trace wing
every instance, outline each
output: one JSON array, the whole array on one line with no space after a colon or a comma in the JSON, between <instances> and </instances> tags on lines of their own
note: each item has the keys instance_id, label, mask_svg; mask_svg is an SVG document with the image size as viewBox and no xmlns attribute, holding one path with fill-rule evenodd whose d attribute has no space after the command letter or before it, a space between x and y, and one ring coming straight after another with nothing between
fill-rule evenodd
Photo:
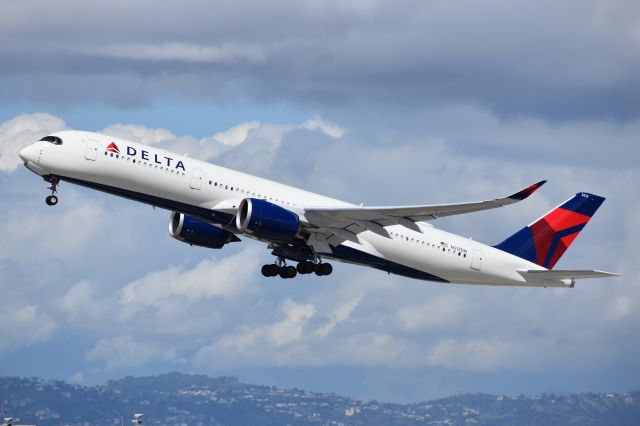
<instances>
[{"instance_id":1,"label":"wing","mask_svg":"<svg viewBox=\"0 0 640 426\"><path fill-rule=\"evenodd\" d=\"M490 200L466 203L412 206L387 207L305 208L305 216L309 224L327 231L336 230L346 231L354 235L365 229L375 232L388 237L388 233L384 230L385 226L399 224L416 231L421 232L415 222L436 219L442 217L468 213L500 207L518 202L525 199L543 185L547 181L541 181L506 197ZM333 232L343 238L348 239L343 232Z\"/></svg>"}]
</instances>

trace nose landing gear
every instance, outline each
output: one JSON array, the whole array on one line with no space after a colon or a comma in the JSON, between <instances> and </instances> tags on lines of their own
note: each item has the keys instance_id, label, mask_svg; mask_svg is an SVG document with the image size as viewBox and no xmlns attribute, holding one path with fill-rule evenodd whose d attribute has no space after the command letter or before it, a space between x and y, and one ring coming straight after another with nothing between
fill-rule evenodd
<instances>
[{"instance_id":1,"label":"nose landing gear","mask_svg":"<svg viewBox=\"0 0 640 426\"><path fill-rule=\"evenodd\" d=\"M46 204L50 206L55 206L58 202L57 190L57 186L59 183L59 179L57 178L52 177L48 177L44 180L50 183L50 184L47 189L51 190L51 195L47 196L45 200Z\"/></svg>"}]
</instances>

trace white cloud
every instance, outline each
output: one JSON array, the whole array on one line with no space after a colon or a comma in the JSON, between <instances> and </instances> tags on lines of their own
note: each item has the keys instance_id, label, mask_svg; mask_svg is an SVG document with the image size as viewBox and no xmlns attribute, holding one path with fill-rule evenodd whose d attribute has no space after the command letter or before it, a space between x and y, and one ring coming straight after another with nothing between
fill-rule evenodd
<instances>
[{"instance_id":1,"label":"white cloud","mask_svg":"<svg viewBox=\"0 0 640 426\"><path fill-rule=\"evenodd\" d=\"M338 306L328 315L329 321L325 324L320 326L315 330L315 334L320 337L323 338L327 337L336 327L348 319L361 302L363 296L359 296L348 301Z\"/></svg>"},{"instance_id":2,"label":"white cloud","mask_svg":"<svg viewBox=\"0 0 640 426\"><path fill-rule=\"evenodd\" d=\"M141 61L179 61L195 63L255 63L263 61L267 52L264 46L244 44L233 44L229 43L218 46L196 45L197 44L172 42L161 44L138 44L134 43L105 46L85 53L100 54L111 57Z\"/></svg>"},{"instance_id":3,"label":"white cloud","mask_svg":"<svg viewBox=\"0 0 640 426\"><path fill-rule=\"evenodd\" d=\"M412 304L400 307L395 318L396 323L403 329L410 331L420 331L433 329L457 327L470 318L468 317L469 303L466 298L450 294L444 294L433 298L431 298L418 304Z\"/></svg>"},{"instance_id":4,"label":"white cloud","mask_svg":"<svg viewBox=\"0 0 640 426\"><path fill-rule=\"evenodd\" d=\"M222 336L218 341L211 345L201 348L196 354L194 358L197 363L202 364L212 362L232 364L271 365L305 364L305 358L306 347L303 342L308 331L309 320L316 315L316 308L311 304L299 304L290 299L286 299L280 306L280 314L282 318L270 324L264 325L253 325L245 324L235 333Z\"/></svg>"},{"instance_id":5,"label":"white cloud","mask_svg":"<svg viewBox=\"0 0 640 426\"><path fill-rule=\"evenodd\" d=\"M507 349L503 343L499 342L492 342L481 339L473 339L466 341L460 341L449 339L440 342L432 349L426 360L427 364L431 366L452 368L458 370L480 372L494 371L499 368L503 364L505 353Z\"/></svg>"},{"instance_id":6,"label":"white cloud","mask_svg":"<svg viewBox=\"0 0 640 426\"><path fill-rule=\"evenodd\" d=\"M4 243L0 247L0 259L15 259L19 260L32 259L38 259L44 257L52 257L56 258L78 254L82 248L93 242L93 237L105 220L104 212L100 206L90 201L84 201L67 209L59 205L66 201L61 201L54 212L44 213L38 213L19 211L12 209L0 224L0 232L3 236Z\"/></svg>"},{"instance_id":7,"label":"white cloud","mask_svg":"<svg viewBox=\"0 0 640 426\"><path fill-rule=\"evenodd\" d=\"M226 146L234 146L238 145L242 143L246 140L248 135L250 131L260 128L261 124L257 121L250 121L232 127L222 132L216 133L213 137L214 140L219 143Z\"/></svg>"},{"instance_id":8,"label":"white cloud","mask_svg":"<svg viewBox=\"0 0 640 426\"><path fill-rule=\"evenodd\" d=\"M159 300L176 297L180 297L188 301L193 301L215 297L232 298L240 295L248 290L258 268L258 257L255 250L247 249L235 255L219 259L204 259L192 268L187 269L182 266L172 266L168 268L150 273L123 288L120 297L120 305L152 305Z\"/></svg>"},{"instance_id":9,"label":"white cloud","mask_svg":"<svg viewBox=\"0 0 640 426\"><path fill-rule=\"evenodd\" d=\"M85 352L85 358L91 362L101 362L109 370L114 370L133 367L138 367L154 360L175 361L179 361L175 349L167 346L135 338L129 335L119 335L112 337L106 337L99 340L94 347Z\"/></svg>"},{"instance_id":10,"label":"white cloud","mask_svg":"<svg viewBox=\"0 0 640 426\"><path fill-rule=\"evenodd\" d=\"M345 130L341 128L334 124L326 122L319 117L313 117L305 122L302 126L303 128L311 130L319 129L325 133L325 134L334 139L338 139L342 137L345 131Z\"/></svg>"},{"instance_id":11,"label":"white cloud","mask_svg":"<svg viewBox=\"0 0 640 426\"><path fill-rule=\"evenodd\" d=\"M66 125L63 120L50 114L40 113L35 113L16 116L0 125L0 172L13 172L22 162L18 155L20 149L37 141L48 134L57 131L65 129Z\"/></svg>"},{"instance_id":12,"label":"white cloud","mask_svg":"<svg viewBox=\"0 0 640 426\"><path fill-rule=\"evenodd\" d=\"M41 310L39 306L33 304L15 305L15 303L19 301L12 298L8 300L0 301L0 310L2 313L2 321L0 321L0 353L7 352L11 352L22 347L31 345L45 341L52 337L58 326L54 319Z\"/></svg>"},{"instance_id":13,"label":"white cloud","mask_svg":"<svg viewBox=\"0 0 640 426\"><path fill-rule=\"evenodd\" d=\"M104 128L101 132L108 135L117 137L128 140L150 145L159 143L175 139L176 137L173 133L166 129L158 128L149 128L141 125L125 124L114 124Z\"/></svg>"},{"instance_id":14,"label":"white cloud","mask_svg":"<svg viewBox=\"0 0 640 426\"><path fill-rule=\"evenodd\" d=\"M70 323L85 324L96 321L106 320L114 314L106 302L97 299L95 286L88 282L83 281L68 289L64 295L58 299L55 303L56 308L63 312Z\"/></svg>"}]
</instances>

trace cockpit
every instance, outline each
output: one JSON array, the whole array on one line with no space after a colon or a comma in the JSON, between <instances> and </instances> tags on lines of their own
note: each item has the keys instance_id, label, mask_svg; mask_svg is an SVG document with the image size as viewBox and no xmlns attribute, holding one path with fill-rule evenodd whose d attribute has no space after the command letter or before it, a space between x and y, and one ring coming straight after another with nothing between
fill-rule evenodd
<instances>
[{"instance_id":1,"label":"cockpit","mask_svg":"<svg viewBox=\"0 0 640 426\"><path fill-rule=\"evenodd\" d=\"M45 141L51 143L55 145L62 145L63 143L62 139L60 137L54 136L46 136L39 140L41 141Z\"/></svg>"}]
</instances>

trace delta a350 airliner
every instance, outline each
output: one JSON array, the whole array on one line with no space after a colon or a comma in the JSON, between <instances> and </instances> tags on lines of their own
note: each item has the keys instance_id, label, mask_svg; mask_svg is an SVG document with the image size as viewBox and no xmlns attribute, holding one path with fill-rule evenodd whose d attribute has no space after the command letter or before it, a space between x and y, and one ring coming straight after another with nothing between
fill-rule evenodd
<instances>
[{"instance_id":1,"label":"delta a350 airliner","mask_svg":"<svg viewBox=\"0 0 640 426\"><path fill-rule=\"evenodd\" d=\"M583 192L577 194L539 219L493 247L437 228L426 222L442 217L463 214L509 205L525 199L546 182L541 181L507 197L484 201L452 204L372 207L356 205L225 168L153 147L101 134L78 131L61 131L45 137L20 151L19 155L27 168L44 178L52 192L46 199L47 204L54 205L58 203L57 188L61 180L170 210L169 234L184 243L215 249L240 240L239 235L265 242L275 257L274 263L263 265L261 273L268 277L294 278L297 274L330 275L333 269L327 259L367 266L391 273L421 280L468 284L551 287L574 287L575 279L612 276L616 274L593 270L558 270L553 267L603 202L603 197Z\"/></svg>"}]
</instances>

